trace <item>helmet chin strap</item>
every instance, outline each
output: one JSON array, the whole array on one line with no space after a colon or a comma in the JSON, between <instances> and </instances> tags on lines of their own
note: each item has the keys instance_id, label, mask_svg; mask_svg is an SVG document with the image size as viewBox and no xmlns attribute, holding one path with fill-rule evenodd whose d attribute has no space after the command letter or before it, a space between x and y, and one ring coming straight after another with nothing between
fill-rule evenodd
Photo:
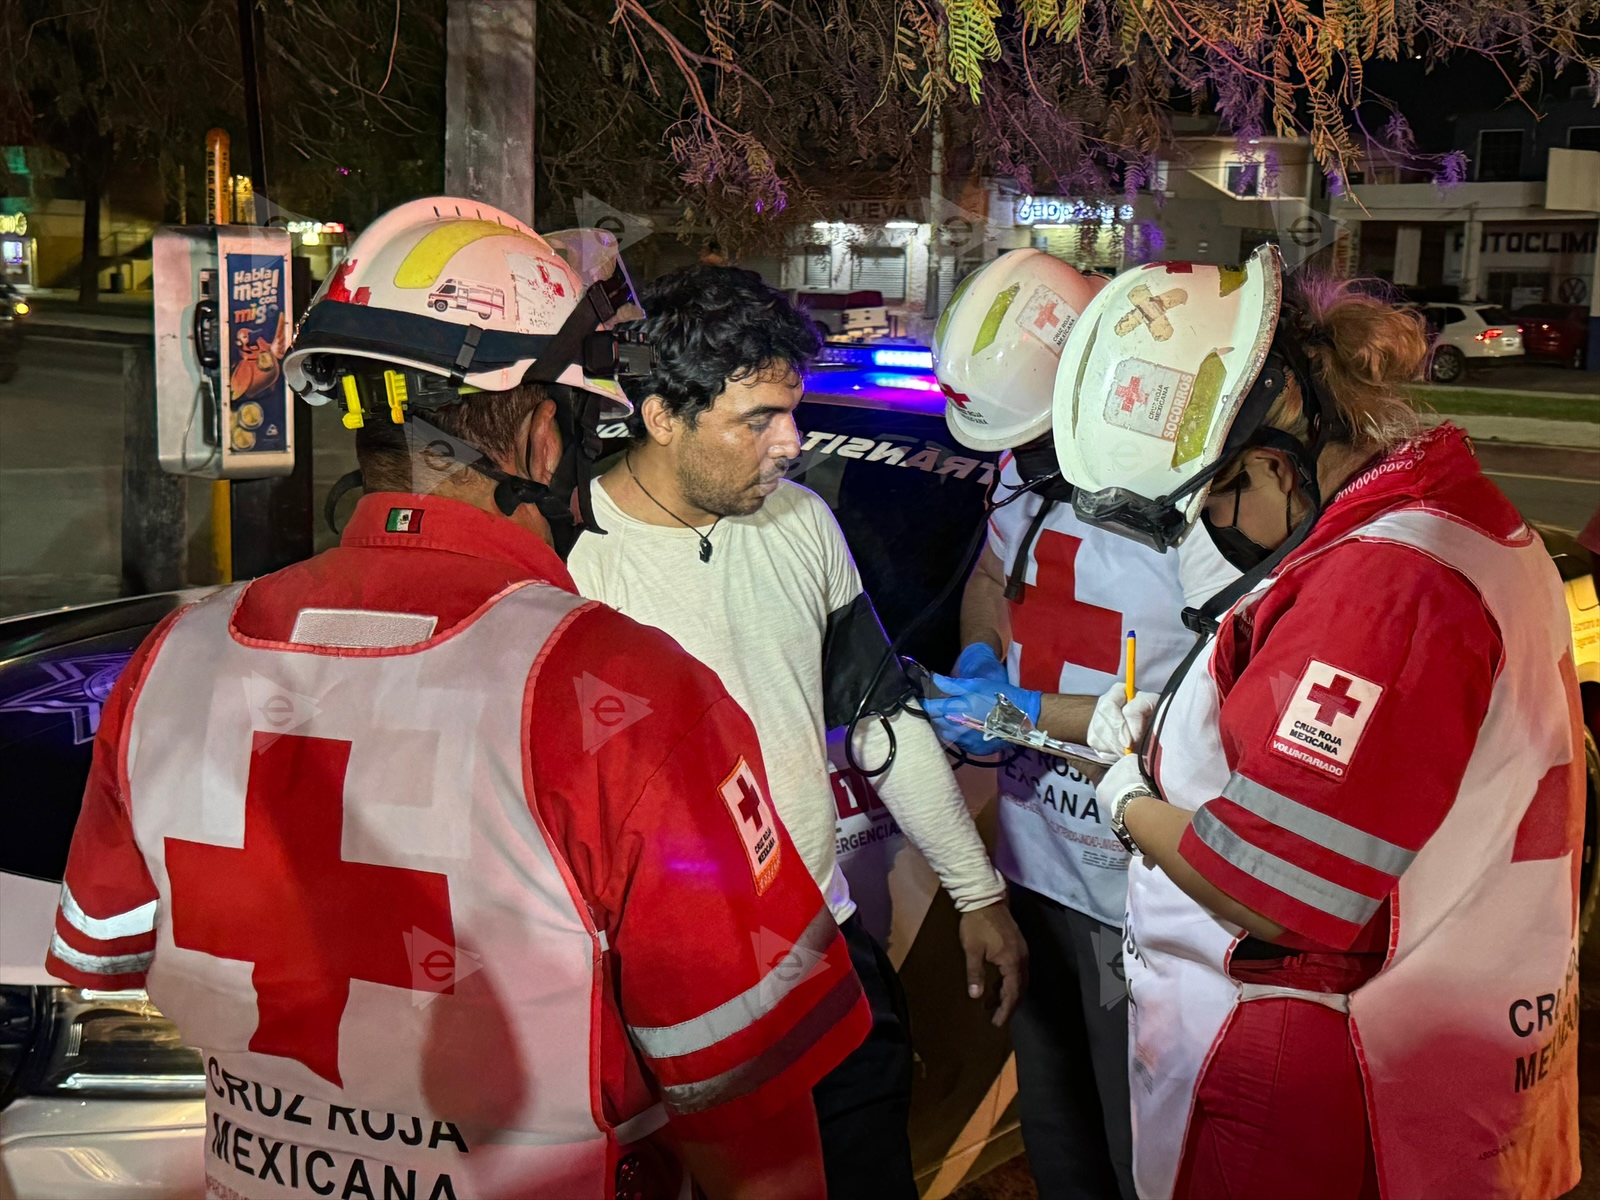
<instances>
[{"instance_id":1,"label":"helmet chin strap","mask_svg":"<svg viewBox=\"0 0 1600 1200\"><path fill-rule=\"evenodd\" d=\"M555 397L557 421L563 440L563 452L547 484L502 470L483 456L468 466L473 470L495 482L494 501L500 513L509 518L524 504L532 504L549 525L555 550L565 561L582 531L605 534L594 517L590 494L591 466L598 455L599 441L590 409L599 405L599 398L583 391L571 396ZM573 496L577 497L579 517L573 516Z\"/></svg>"},{"instance_id":2,"label":"helmet chin strap","mask_svg":"<svg viewBox=\"0 0 1600 1200\"><path fill-rule=\"evenodd\" d=\"M449 441L462 449L455 461L495 483L493 498L497 511L509 518L524 504L533 505L550 527L554 549L565 560L582 531L604 534L593 513L589 487L593 463L598 459L601 444L595 419L601 400L590 392L567 389L563 384L547 385L556 408L556 420L564 448L548 483L503 470L478 448L451 436ZM335 534L340 532L335 509L341 498L353 489L365 486L360 470L349 472L334 484L324 504L324 518ZM578 517L573 514L573 498L577 499Z\"/></svg>"},{"instance_id":3,"label":"helmet chin strap","mask_svg":"<svg viewBox=\"0 0 1600 1200\"><path fill-rule=\"evenodd\" d=\"M511 517L523 503L531 503L544 518L550 531L553 547L560 558L568 559L582 529L571 512L570 504L563 504L552 490L534 481L507 475L496 487L494 495L496 505L505 516Z\"/></svg>"},{"instance_id":4,"label":"helmet chin strap","mask_svg":"<svg viewBox=\"0 0 1600 1200\"><path fill-rule=\"evenodd\" d=\"M1040 438L1023 446L1014 448L1012 452L1024 490L1034 491L1044 499L1054 502L1070 502L1074 488L1062 475L1056 454L1054 439L1049 433Z\"/></svg>"},{"instance_id":5,"label":"helmet chin strap","mask_svg":"<svg viewBox=\"0 0 1600 1200\"><path fill-rule=\"evenodd\" d=\"M1243 438L1234 454L1253 447L1277 450L1285 455L1295 467L1300 489L1309 500L1307 511L1282 542L1236 581L1198 607L1183 609L1182 620L1187 627L1202 635L1202 641L1216 633L1222 615L1266 577L1311 534L1325 507L1318 471L1321 456L1331 442L1349 431L1303 348L1302 335L1292 327L1296 313L1284 313L1271 351L1285 377L1267 395L1250 397L1260 415L1255 419L1264 421L1267 410L1292 377L1299 386L1304 412L1315 434L1309 448L1285 432L1260 423ZM1215 465L1219 467L1234 455L1224 454ZM1180 678L1188 662L1172 678Z\"/></svg>"},{"instance_id":6,"label":"helmet chin strap","mask_svg":"<svg viewBox=\"0 0 1600 1200\"><path fill-rule=\"evenodd\" d=\"M1004 590L1004 599L1019 604L1024 602L1027 588L1025 580L1031 549L1045 521L1056 504L1070 502L1074 488L1061 473L1052 436L1047 435L1012 450L1017 470L1024 483L1004 503L1014 501L1029 491L1040 497L1040 506L1026 529Z\"/></svg>"}]
</instances>

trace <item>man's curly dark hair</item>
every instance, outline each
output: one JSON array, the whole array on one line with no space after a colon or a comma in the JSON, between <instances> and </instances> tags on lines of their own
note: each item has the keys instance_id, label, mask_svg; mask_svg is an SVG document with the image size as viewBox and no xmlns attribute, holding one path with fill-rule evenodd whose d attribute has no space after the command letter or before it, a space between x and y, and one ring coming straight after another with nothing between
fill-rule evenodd
<instances>
[{"instance_id":1,"label":"man's curly dark hair","mask_svg":"<svg viewBox=\"0 0 1600 1200\"><path fill-rule=\"evenodd\" d=\"M691 427L729 384L776 368L801 373L821 349L817 326L755 272L727 266L695 265L670 272L644 286L639 299L648 316L636 325L655 347L656 366L643 380L628 382L627 391L637 407L649 395L660 395L668 412L684 418ZM636 414L630 427L635 436L643 434L642 420Z\"/></svg>"}]
</instances>

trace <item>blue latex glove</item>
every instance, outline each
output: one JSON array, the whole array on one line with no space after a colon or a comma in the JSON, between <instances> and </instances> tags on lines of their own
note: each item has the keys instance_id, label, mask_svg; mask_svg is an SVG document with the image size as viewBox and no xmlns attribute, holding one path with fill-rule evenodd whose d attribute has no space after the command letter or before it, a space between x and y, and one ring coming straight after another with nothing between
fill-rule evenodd
<instances>
[{"instance_id":1,"label":"blue latex glove","mask_svg":"<svg viewBox=\"0 0 1600 1200\"><path fill-rule=\"evenodd\" d=\"M988 643L976 642L966 646L959 655L952 670L952 677L959 679L993 679L1002 684L1009 683L1007 667Z\"/></svg>"},{"instance_id":2,"label":"blue latex glove","mask_svg":"<svg viewBox=\"0 0 1600 1200\"><path fill-rule=\"evenodd\" d=\"M1005 749L1006 743L985 738L980 732L954 723L950 718L963 715L979 721L984 720L994 705L997 694L1003 694L1037 724L1043 695L1010 683L1002 665L999 677L988 675L954 678L934 673L933 682L947 697L924 700L923 707L933 721L938 736L969 754L993 754ZM958 660L958 668L967 664L968 653L977 647L969 647ZM999 662L991 650L987 655L994 664Z\"/></svg>"}]
</instances>

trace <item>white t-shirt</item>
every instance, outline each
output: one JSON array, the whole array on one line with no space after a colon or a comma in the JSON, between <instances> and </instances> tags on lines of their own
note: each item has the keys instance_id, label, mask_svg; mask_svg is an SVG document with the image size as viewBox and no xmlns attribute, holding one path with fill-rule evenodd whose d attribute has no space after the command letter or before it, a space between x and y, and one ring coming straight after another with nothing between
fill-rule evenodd
<instances>
[{"instance_id":1,"label":"white t-shirt","mask_svg":"<svg viewBox=\"0 0 1600 1200\"><path fill-rule=\"evenodd\" d=\"M581 593L666 632L719 676L756 727L774 805L836 918L842 922L855 908L835 860L835 805L828 769L823 675L824 641L829 615L853 604L863 587L841 530L824 501L802 486L784 480L754 515L721 519L709 535L715 549L709 562L700 562L698 534L686 527L647 524L623 513L600 483L592 487L593 508L605 535L582 535L567 562ZM874 784L904 833L922 851L962 911L992 902L1003 893L1003 882L991 866L936 737L927 721L902 712L892 721L899 750L893 767ZM875 722L863 722L857 753L863 762L880 762L885 741Z\"/></svg>"}]
</instances>

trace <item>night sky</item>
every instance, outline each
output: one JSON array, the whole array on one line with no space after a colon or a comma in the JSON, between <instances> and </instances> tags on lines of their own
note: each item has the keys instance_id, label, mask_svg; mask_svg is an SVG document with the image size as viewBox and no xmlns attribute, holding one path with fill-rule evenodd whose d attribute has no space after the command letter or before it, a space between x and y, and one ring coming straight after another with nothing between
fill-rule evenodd
<instances>
[{"instance_id":1,"label":"night sky","mask_svg":"<svg viewBox=\"0 0 1600 1200\"><path fill-rule=\"evenodd\" d=\"M1493 64L1478 56L1458 54L1449 64L1426 71L1423 61L1372 61L1366 68L1367 92L1387 97L1407 118L1415 134L1419 151L1438 154L1451 148L1452 118L1459 114L1489 110L1519 102L1510 83ZM1572 70L1555 77L1546 74L1526 100L1537 108L1539 99L1558 100L1569 98L1572 88L1584 82L1581 71ZM1375 103L1363 108L1363 117L1371 131L1378 134L1387 120L1387 112ZM1518 77L1512 69L1512 81Z\"/></svg>"}]
</instances>

